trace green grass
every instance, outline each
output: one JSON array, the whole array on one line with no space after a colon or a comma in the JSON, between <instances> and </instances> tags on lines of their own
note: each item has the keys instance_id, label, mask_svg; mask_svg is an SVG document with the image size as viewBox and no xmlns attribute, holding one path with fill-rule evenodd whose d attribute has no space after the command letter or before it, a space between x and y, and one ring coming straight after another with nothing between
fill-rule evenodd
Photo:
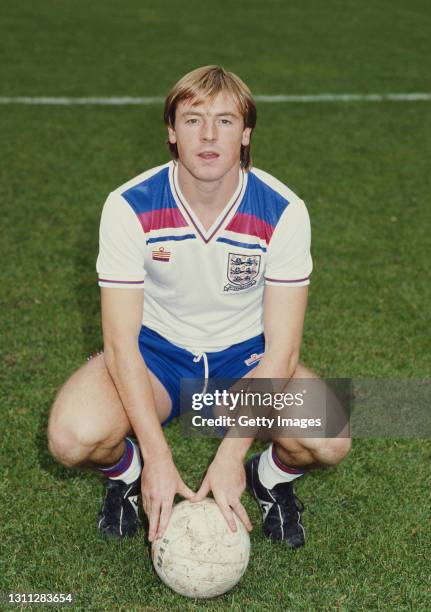
<instances>
[{"instance_id":1,"label":"green grass","mask_svg":"<svg viewBox=\"0 0 431 612\"><path fill-rule=\"evenodd\" d=\"M57 388L102 343L95 269L99 215L106 193L127 179L167 159L160 107L4 107L0 107L2 138L0 191L3 232L0 249L3 272L1 307L2 351L1 388L2 442L0 591L74 591L77 610L118 610L427 610L431 609L429 503L431 446L429 440L356 440L351 455L338 469L313 473L297 485L307 509L304 518L308 539L306 548L294 554L265 540L260 533L258 510L248 494L243 498L254 524L250 567L237 589L211 602L190 602L170 592L153 574L144 535L119 545L100 542L94 526L101 494L99 479L57 466L47 453L45 433L48 412ZM0 95L163 95L172 82L195 65L217 62L240 73L256 93L286 93L431 91L430 10L427 2L312 2L187 3L182 7L166 0L159 3L70 2L2 3L1 41L4 55ZM261 105L253 147L255 164L287 182L307 203L312 218L314 270L302 352L304 362L326 377L429 378L431 359L429 324L429 268L431 103L382 103ZM178 465L190 486L196 486L217 444L212 440L182 439L178 423L166 430Z\"/></svg>"}]
</instances>

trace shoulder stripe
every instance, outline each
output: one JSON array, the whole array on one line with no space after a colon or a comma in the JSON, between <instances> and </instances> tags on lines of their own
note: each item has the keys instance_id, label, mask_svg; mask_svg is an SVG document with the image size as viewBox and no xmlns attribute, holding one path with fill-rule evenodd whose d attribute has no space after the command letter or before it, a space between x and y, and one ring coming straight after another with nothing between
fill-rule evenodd
<instances>
[{"instance_id":1,"label":"shoulder stripe","mask_svg":"<svg viewBox=\"0 0 431 612\"><path fill-rule=\"evenodd\" d=\"M236 215L241 214L251 215L259 219L267 227L272 226L273 232L286 208L289 206L289 200L276 190L262 178L251 171L249 176L246 193Z\"/></svg>"},{"instance_id":2,"label":"shoulder stripe","mask_svg":"<svg viewBox=\"0 0 431 612\"><path fill-rule=\"evenodd\" d=\"M141 212L137 213L138 218L145 233L147 233L153 230L171 228L186 227L187 224L178 207L172 208L165 207L157 210L153 210L146 212Z\"/></svg>"},{"instance_id":3,"label":"shoulder stripe","mask_svg":"<svg viewBox=\"0 0 431 612\"><path fill-rule=\"evenodd\" d=\"M151 212L156 202L156 209L175 206L175 203L169 200L167 187L168 183L168 167L163 169L140 183L128 189L121 194L137 214Z\"/></svg>"},{"instance_id":4,"label":"shoulder stripe","mask_svg":"<svg viewBox=\"0 0 431 612\"><path fill-rule=\"evenodd\" d=\"M194 234L186 234L184 235L174 235L166 236L154 237L150 238L145 242L148 244L167 241L181 241L191 239L196 239L196 235Z\"/></svg>"},{"instance_id":5,"label":"shoulder stripe","mask_svg":"<svg viewBox=\"0 0 431 612\"><path fill-rule=\"evenodd\" d=\"M250 249L258 249L263 251L264 252L268 251L267 250L267 249L259 244L254 243L247 243L239 241L237 241L222 237L218 237L220 238L217 238L216 242L219 242Z\"/></svg>"},{"instance_id":6,"label":"shoulder stripe","mask_svg":"<svg viewBox=\"0 0 431 612\"><path fill-rule=\"evenodd\" d=\"M147 179L123 192L122 195L136 214L145 233L155 230L185 227L188 225L186 220L177 206L170 189L169 182L169 167L163 167L160 171L152 175Z\"/></svg>"},{"instance_id":7,"label":"shoulder stripe","mask_svg":"<svg viewBox=\"0 0 431 612\"><path fill-rule=\"evenodd\" d=\"M237 213L226 227L226 229L237 233L250 235L251 236L255 236L269 243L275 227L255 214L252 214L238 211Z\"/></svg>"}]
</instances>

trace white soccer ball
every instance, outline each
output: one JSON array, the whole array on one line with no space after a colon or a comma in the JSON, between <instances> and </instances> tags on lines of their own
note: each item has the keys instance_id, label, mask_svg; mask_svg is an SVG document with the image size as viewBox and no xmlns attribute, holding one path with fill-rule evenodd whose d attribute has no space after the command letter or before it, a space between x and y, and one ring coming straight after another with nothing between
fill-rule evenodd
<instances>
[{"instance_id":1,"label":"white soccer ball","mask_svg":"<svg viewBox=\"0 0 431 612\"><path fill-rule=\"evenodd\" d=\"M231 531L215 501L209 497L199 502L193 503L186 500L175 505L165 533L162 539L155 540L152 545L152 558L155 569L162 581L179 594L194 598L209 598L223 594L236 585L246 570L249 561L250 543L248 532L240 520L234 514L237 527L236 533Z\"/></svg>"}]
</instances>

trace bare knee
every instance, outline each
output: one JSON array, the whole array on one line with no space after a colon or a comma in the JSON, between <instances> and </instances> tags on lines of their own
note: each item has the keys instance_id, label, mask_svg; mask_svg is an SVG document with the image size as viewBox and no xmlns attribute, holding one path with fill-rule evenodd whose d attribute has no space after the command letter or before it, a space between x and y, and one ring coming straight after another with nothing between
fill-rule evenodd
<instances>
[{"instance_id":1,"label":"bare knee","mask_svg":"<svg viewBox=\"0 0 431 612\"><path fill-rule=\"evenodd\" d=\"M96 418L89 418L85 421L71 422L68 418L56 417L54 412L50 420L48 428L48 447L53 457L67 467L73 467L94 462L98 463L110 460L111 455L129 432L129 427L116 427L110 430Z\"/></svg>"},{"instance_id":2,"label":"bare knee","mask_svg":"<svg viewBox=\"0 0 431 612\"><path fill-rule=\"evenodd\" d=\"M57 461L68 467L72 467L85 461L88 450L80 444L74 432L69 429L65 426L58 422L50 422L48 429L48 447L51 454Z\"/></svg>"},{"instance_id":3,"label":"bare knee","mask_svg":"<svg viewBox=\"0 0 431 612\"><path fill-rule=\"evenodd\" d=\"M90 459L95 450L101 447L108 449L116 447L130 429L130 425L111 381L107 377L102 364L94 359L79 370L68 380L60 391L53 405L48 426L48 444L50 452L57 461L69 467L80 465Z\"/></svg>"},{"instance_id":4,"label":"bare knee","mask_svg":"<svg viewBox=\"0 0 431 612\"><path fill-rule=\"evenodd\" d=\"M317 463L326 466L334 466L339 464L347 455L350 451L351 447L351 439L347 437L343 438L334 438L322 439L320 444L312 451L313 456Z\"/></svg>"},{"instance_id":5,"label":"bare knee","mask_svg":"<svg viewBox=\"0 0 431 612\"><path fill-rule=\"evenodd\" d=\"M86 460L103 440L101 433L89 422L69 419L70 411L58 399L54 404L48 427L48 446L51 453L56 460L68 467L72 467L80 464Z\"/></svg>"}]
</instances>

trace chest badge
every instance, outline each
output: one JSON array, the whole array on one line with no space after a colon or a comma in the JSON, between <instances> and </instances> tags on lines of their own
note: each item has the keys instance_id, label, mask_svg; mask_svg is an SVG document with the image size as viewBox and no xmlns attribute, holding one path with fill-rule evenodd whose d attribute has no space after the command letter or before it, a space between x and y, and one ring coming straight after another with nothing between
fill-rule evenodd
<instances>
[{"instance_id":1,"label":"chest badge","mask_svg":"<svg viewBox=\"0 0 431 612\"><path fill-rule=\"evenodd\" d=\"M162 246L152 250L152 259L156 261L169 262L171 256L171 252L167 250L163 247Z\"/></svg>"},{"instance_id":2,"label":"chest badge","mask_svg":"<svg viewBox=\"0 0 431 612\"><path fill-rule=\"evenodd\" d=\"M261 255L246 255L233 253L229 253L228 257L227 276L228 283L224 287L224 291L238 291L246 289L256 284L257 281L255 280L259 273L261 262Z\"/></svg>"}]
</instances>

